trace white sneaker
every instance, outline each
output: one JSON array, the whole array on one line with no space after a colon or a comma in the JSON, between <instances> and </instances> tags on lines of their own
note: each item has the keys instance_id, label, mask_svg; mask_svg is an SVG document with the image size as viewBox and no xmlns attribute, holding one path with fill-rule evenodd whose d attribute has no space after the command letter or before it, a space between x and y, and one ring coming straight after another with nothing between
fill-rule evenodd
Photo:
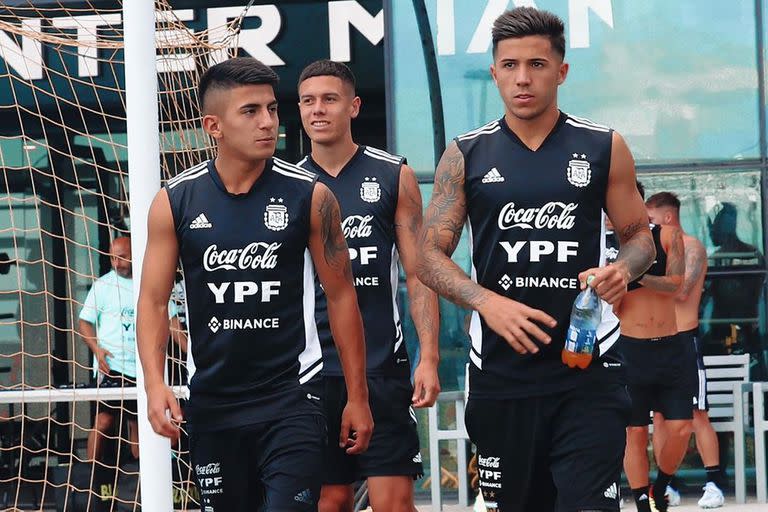
<instances>
[{"instance_id":1,"label":"white sneaker","mask_svg":"<svg viewBox=\"0 0 768 512\"><path fill-rule=\"evenodd\" d=\"M681 497L679 492L675 489L668 485L666 488L665 494L668 500L668 505L672 507L681 505Z\"/></svg>"},{"instance_id":2,"label":"white sneaker","mask_svg":"<svg viewBox=\"0 0 768 512\"><path fill-rule=\"evenodd\" d=\"M702 497L698 502L699 507L707 509L710 508L718 508L724 506L724 496L721 490L712 482L707 482L703 488L704 492Z\"/></svg>"}]
</instances>

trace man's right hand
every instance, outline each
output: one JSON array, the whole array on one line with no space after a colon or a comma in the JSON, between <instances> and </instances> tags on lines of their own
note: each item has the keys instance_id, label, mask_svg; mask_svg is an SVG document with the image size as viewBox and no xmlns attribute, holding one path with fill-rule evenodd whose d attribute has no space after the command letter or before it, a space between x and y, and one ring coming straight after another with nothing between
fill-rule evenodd
<instances>
[{"instance_id":1,"label":"man's right hand","mask_svg":"<svg viewBox=\"0 0 768 512\"><path fill-rule=\"evenodd\" d=\"M357 455L367 450L374 427L372 416L369 405L367 401L354 402L348 401L343 411L340 433L339 446L346 449L346 453L352 455Z\"/></svg>"},{"instance_id":2,"label":"man's right hand","mask_svg":"<svg viewBox=\"0 0 768 512\"><path fill-rule=\"evenodd\" d=\"M146 389L147 397L148 418L154 431L158 434L169 438L173 441L178 440L180 431L179 426L183 419L182 413L176 398L170 387L163 383ZM170 411L170 419L166 412Z\"/></svg>"},{"instance_id":3,"label":"man's right hand","mask_svg":"<svg viewBox=\"0 0 768 512\"><path fill-rule=\"evenodd\" d=\"M490 328L505 339L510 346L517 352L521 354L531 353L535 355L540 349L531 338L543 344L549 344L552 338L539 327L539 323L550 328L556 327L556 321L550 316L544 312L527 306L521 303L494 293L489 293L489 297L478 310Z\"/></svg>"},{"instance_id":4,"label":"man's right hand","mask_svg":"<svg viewBox=\"0 0 768 512\"><path fill-rule=\"evenodd\" d=\"M110 375L110 368L107 362L107 357L113 357L113 354L106 349L98 345L95 350L95 355L97 359L99 367L100 372L106 375Z\"/></svg>"}]
</instances>

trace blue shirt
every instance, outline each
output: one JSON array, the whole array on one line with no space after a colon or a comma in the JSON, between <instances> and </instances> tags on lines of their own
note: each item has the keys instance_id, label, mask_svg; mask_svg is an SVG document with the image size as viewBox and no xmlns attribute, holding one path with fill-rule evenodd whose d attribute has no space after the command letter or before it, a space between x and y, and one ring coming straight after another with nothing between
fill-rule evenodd
<instances>
[{"instance_id":1,"label":"blue shirt","mask_svg":"<svg viewBox=\"0 0 768 512\"><path fill-rule=\"evenodd\" d=\"M98 345L108 350L113 355L107 357L107 363L112 371L121 373L130 377L136 377L136 339L133 279L121 277L113 270L95 281L88 293L79 318L95 326ZM169 319L177 315L177 306L172 302L168 303ZM94 374L98 368L98 361L94 355Z\"/></svg>"}]
</instances>

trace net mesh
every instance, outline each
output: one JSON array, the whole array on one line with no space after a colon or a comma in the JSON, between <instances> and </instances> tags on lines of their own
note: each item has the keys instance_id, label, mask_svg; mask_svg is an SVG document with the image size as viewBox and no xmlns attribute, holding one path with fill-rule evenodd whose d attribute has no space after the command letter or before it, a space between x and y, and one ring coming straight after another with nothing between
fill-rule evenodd
<instances>
[{"instance_id":1,"label":"net mesh","mask_svg":"<svg viewBox=\"0 0 768 512\"><path fill-rule=\"evenodd\" d=\"M86 298L97 279L111 270L110 241L130 233L124 78L122 6L119 2L8 0L0 5L0 208L0 510L138 510L138 466L131 453L135 446L130 426L135 417L130 401L136 390L120 380L114 389L93 375L94 360L80 333L80 317ZM211 154L211 141L200 131L196 84L202 69L233 54L242 16L223 26L194 30L191 11L173 11L167 0L155 1L162 179L167 179ZM94 297L99 328L125 324L119 349L129 354L133 349L132 301L120 295L119 286ZM185 437L173 450L174 502L178 509L198 509ZM179 345L169 344L169 377L174 384L185 385L185 356ZM92 461L88 438L94 436L97 417L112 411L113 425L99 425L106 430L96 462ZM177 286L175 296L183 325L183 287ZM95 401L94 388L110 393L115 401Z\"/></svg>"}]
</instances>

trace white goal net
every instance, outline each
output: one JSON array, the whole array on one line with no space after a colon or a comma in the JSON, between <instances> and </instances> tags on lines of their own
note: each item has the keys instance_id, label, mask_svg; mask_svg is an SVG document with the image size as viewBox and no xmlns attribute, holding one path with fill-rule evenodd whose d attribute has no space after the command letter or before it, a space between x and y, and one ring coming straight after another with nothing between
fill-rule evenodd
<instances>
[{"instance_id":1,"label":"white goal net","mask_svg":"<svg viewBox=\"0 0 768 512\"><path fill-rule=\"evenodd\" d=\"M122 4L117 1L7 0L0 2L0 97L8 100L0 103L0 510L137 510L140 506L137 463L132 452L131 422L135 420L135 387L123 381L113 388L94 375L93 357L81 334L81 314L84 308L95 307L107 322L123 322L123 349L130 351L134 342L132 299L116 312L109 301L96 294L95 306L85 300L97 279L111 271L110 241L130 234ZM155 1L162 179L167 179L211 154L210 140L200 131L196 87L198 76L211 64L233 54L245 6L220 26L190 29L191 10L173 10L167 0ZM172 452L174 508L197 509L197 492L193 485L185 436ZM180 347L170 343L169 379L176 385L186 384L185 356ZM95 419L106 411L113 420L101 436L95 436ZM180 318L183 322L183 297L176 295ZM89 447L89 437L98 439L98 454Z\"/></svg>"}]
</instances>

